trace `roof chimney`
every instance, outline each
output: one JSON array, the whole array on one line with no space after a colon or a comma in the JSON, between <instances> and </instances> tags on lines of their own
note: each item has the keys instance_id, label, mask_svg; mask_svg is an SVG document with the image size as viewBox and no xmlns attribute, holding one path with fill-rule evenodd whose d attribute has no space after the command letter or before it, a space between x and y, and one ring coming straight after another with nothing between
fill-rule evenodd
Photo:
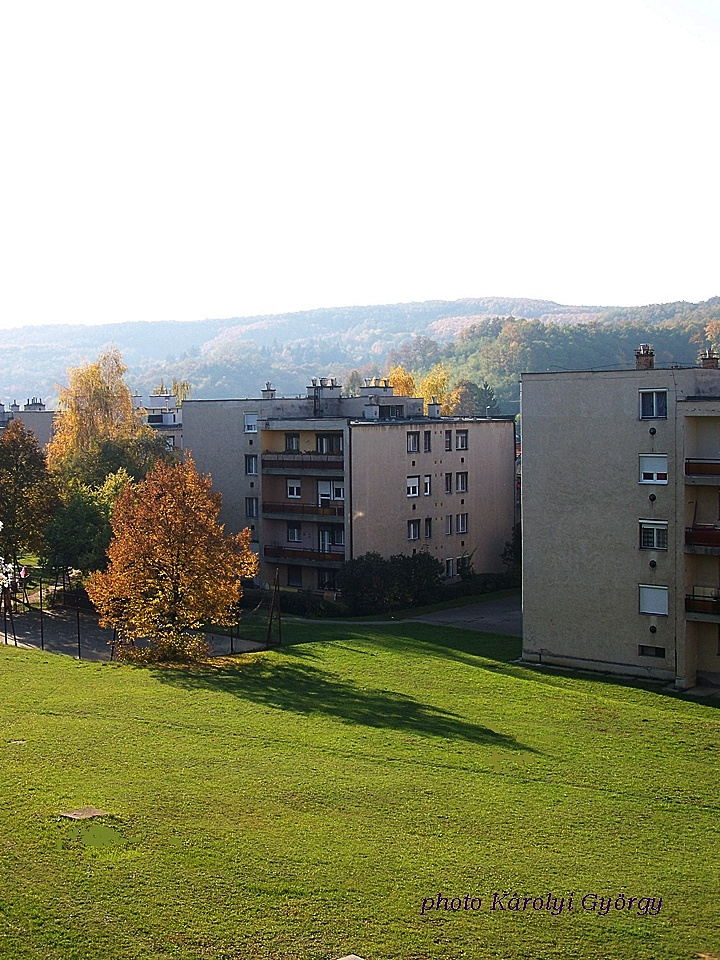
<instances>
[{"instance_id":1,"label":"roof chimney","mask_svg":"<svg viewBox=\"0 0 720 960\"><path fill-rule=\"evenodd\" d=\"M701 356L701 366L705 369L718 369L718 355L708 349Z\"/></svg>"},{"instance_id":2,"label":"roof chimney","mask_svg":"<svg viewBox=\"0 0 720 960\"><path fill-rule=\"evenodd\" d=\"M654 363L655 355L650 344L641 344L638 350L635 351L636 363L636 370L645 370L654 369Z\"/></svg>"}]
</instances>

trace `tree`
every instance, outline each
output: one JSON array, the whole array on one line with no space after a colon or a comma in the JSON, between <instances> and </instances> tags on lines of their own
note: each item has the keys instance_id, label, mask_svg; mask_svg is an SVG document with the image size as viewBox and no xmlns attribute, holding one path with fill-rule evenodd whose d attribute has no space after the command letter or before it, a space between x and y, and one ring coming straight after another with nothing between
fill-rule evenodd
<instances>
[{"instance_id":1,"label":"tree","mask_svg":"<svg viewBox=\"0 0 720 960\"><path fill-rule=\"evenodd\" d=\"M47 470L45 460L32 431L26 430L22 420L12 420L0 436L0 519L2 526L0 533L0 550L16 564L20 553L26 550L37 552L41 550L44 544L43 533L58 504L57 492Z\"/></svg>"},{"instance_id":2,"label":"tree","mask_svg":"<svg viewBox=\"0 0 720 960\"><path fill-rule=\"evenodd\" d=\"M431 402L435 398L436 402L440 403L442 407L441 413L447 416L445 400L449 390L450 373L447 367L441 363L433 367L428 374L421 379L418 385L419 395L425 399L426 405Z\"/></svg>"},{"instance_id":3,"label":"tree","mask_svg":"<svg viewBox=\"0 0 720 960\"><path fill-rule=\"evenodd\" d=\"M123 379L126 368L117 349L113 348L100 355L96 363L68 369L69 385L61 389L54 432L47 449L48 465L66 484L81 483L100 486L108 474L124 468L136 479L142 478L157 460L166 455L165 439L141 422L142 412L134 409L132 393Z\"/></svg>"},{"instance_id":4,"label":"tree","mask_svg":"<svg viewBox=\"0 0 720 960\"><path fill-rule=\"evenodd\" d=\"M499 416L500 410L493 388L484 380L481 386L469 380L459 380L446 398L446 404L449 415L476 417L485 417L489 411L491 417Z\"/></svg>"},{"instance_id":5,"label":"tree","mask_svg":"<svg viewBox=\"0 0 720 960\"><path fill-rule=\"evenodd\" d=\"M401 365L398 365L390 370L387 376L388 382L394 389L394 395L399 396L414 397L416 393L415 377Z\"/></svg>"},{"instance_id":6,"label":"tree","mask_svg":"<svg viewBox=\"0 0 720 960\"><path fill-rule=\"evenodd\" d=\"M343 391L343 396L348 397L360 396L360 389L362 386L362 378L359 372L354 368L348 375L345 387Z\"/></svg>"},{"instance_id":7,"label":"tree","mask_svg":"<svg viewBox=\"0 0 720 960\"><path fill-rule=\"evenodd\" d=\"M100 613L101 624L117 628L121 654L128 656L145 656L161 660L192 659L204 654L204 643L192 634L206 622L231 623L231 610L242 594L240 579L257 574L257 556L251 549L249 528L232 538L217 521L222 495L211 491L211 478L198 473L190 455L184 463L168 464L160 461L140 484L124 488L111 519L113 537L108 550L108 570L94 574L87 583L88 594ZM134 646L135 640L146 639L151 647L142 654Z\"/></svg>"}]
</instances>

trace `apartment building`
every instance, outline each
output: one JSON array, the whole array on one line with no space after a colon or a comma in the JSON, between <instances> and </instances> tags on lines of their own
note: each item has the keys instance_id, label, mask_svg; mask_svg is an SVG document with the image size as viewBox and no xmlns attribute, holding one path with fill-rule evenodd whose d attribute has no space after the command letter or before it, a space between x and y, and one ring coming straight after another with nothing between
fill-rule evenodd
<instances>
[{"instance_id":1,"label":"apartment building","mask_svg":"<svg viewBox=\"0 0 720 960\"><path fill-rule=\"evenodd\" d=\"M651 347L643 344L636 354L636 370L523 374L521 383L523 435L522 481L523 573L523 660L674 681L678 688L691 688L699 681L720 683L720 374L717 357L705 356L700 367L657 369Z\"/></svg>"},{"instance_id":2,"label":"apartment building","mask_svg":"<svg viewBox=\"0 0 720 960\"><path fill-rule=\"evenodd\" d=\"M27 430L32 430L41 448L45 447L51 438L55 412L46 410L46 406L41 399L34 397L28 399L22 408L15 400L6 408L4 403L0 402L0 433L14 419L20 419Z\"/></svg>"},{"instance_id":3,"label":"apartment building","mask_svg":"<svg viewBox=\"0 0 720 960\"><path fill-rule=\"evenodd\" d=\"M260 557L260 580L271 583L279 567L282 586L333 591L342 564L371 550L386 556L427 550L443 563L448 580L457 576L459 558L472 555L475 570L489 572L502 570L500 555L513 530L515 428L512 419L441 418L439 404L430 404L426 415L422 398L396 396L387 381L366 382L358 397L342 397L340 384L332 378L313 379L305 397L279 398L269 383L258 398L239 400L186 400L183 405L185 449L191 452L198 468L212 475L214 487L224 495L221 519L233 533L249 525Z\"/></svg>"}]
</instances>

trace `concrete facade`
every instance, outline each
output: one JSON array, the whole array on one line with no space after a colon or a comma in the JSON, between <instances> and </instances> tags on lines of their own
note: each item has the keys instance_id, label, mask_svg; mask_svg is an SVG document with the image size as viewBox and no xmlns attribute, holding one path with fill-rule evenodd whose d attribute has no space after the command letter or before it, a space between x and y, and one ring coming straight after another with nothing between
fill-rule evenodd
<instances>
[{"instance_id":1,"label":"concrete facade","mask_svg":"<svg viewBox=\"0 0 720 960\"><path fill-rule=\"evenodd\" d=\"M522 375L523 659L673 681L681 688L696 686L698 679L720 683L720 371L715 368L655 369L645 347L637 362L646 369Z\"/></svg>"},{"instance_id":2,"label":"concrete facade","mask_svg":"<svg viewBox=\"0 0 720 960\"><path fill-rule=\"evenodd\" d=\"M440 417L439 405L431 404L426 416L422 399L395 396L392 387L381 381L363 386L360 397L344 398L334 379L313 382L306 397L277 398L269 384L258 399L209 401L191 400L183 402L185 449L191 453L199 469L212 474L214 487L224 495L221 519L233 533L249 525L259 554L261 580L271 583L279 567L282 587L334 590L337 573L346 561L375 550L386 557L426 549L445 565L448 578L456 577L458 558L471 555L477 572L501 571L500 555L512 532L514 512L514 424L511 420Z\"/></svg>"}]
</instances>

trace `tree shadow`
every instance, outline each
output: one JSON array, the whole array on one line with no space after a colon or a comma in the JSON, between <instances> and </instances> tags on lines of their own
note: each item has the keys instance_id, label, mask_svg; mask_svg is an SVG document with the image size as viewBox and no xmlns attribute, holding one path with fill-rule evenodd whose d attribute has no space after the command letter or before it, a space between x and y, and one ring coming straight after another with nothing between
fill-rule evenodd
<instances>
[{"instance_id":1,"label":"tree shadow","mask_svg":"<svg viewBox=\"0 0 720 960\"><path fill-rule=\"evenodd\" d=\"M531 750L513 737L468 721L458 715L397 692L366 687L318 669L307 662L300 662L291 654L286 660L260 658L244 662L235 668L223 666L182 669L154 670L153 675L162 682L188 690L208 690L226 693L249 702L306 716L321 715L351 725L359 725L451 740L459 740L517 751Z\"/></svg>"}]
</instances>

